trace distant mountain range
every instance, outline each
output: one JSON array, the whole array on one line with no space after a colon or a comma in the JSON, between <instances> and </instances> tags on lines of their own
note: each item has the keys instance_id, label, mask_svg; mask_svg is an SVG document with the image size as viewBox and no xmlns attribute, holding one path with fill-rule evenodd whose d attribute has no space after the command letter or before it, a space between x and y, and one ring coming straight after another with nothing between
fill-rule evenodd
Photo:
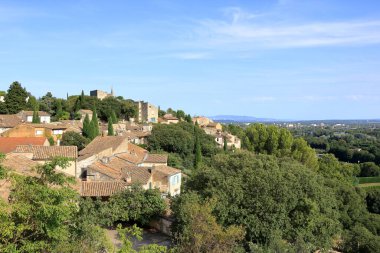
<instances>
[{"instance_id":1,"label":"distant mountain range","mask_svg":"<svg viewBox=\"0 0 380 253\"><path fill-rule=\"evenodd\" d=\"M259 118L250 116L246 116L228 115L218 115L214 116L208 117L215 121L220 122L238 122L243 123L262 122L271 122L278 121L280 120L269 118Z\"/></svg>"}]
</instances>

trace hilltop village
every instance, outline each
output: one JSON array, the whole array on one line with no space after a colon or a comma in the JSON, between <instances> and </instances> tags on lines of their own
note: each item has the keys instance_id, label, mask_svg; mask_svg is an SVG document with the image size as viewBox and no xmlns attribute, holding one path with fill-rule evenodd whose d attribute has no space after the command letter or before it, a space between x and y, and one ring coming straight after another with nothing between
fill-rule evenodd
<instances>
[{"instance_id":1,"label":"hilltop village","mask_svg":"<svg viewBox=\"0 0 380 253\"><path fill-rule=\"evenodd\" d=\"M18 82L13 82L7 91L0 91L0 252L92 252L193 253L264 252L378 252L380 224L379 214L380 150L380 128L376 122L359 125L354 122L304 123L248 123L222 124L203 116L191 115L182 110L169 108L165 110L149 102L127 99L110 91L92 90L58 99L50 91L38 99Z\"/></svg>"}]
</instances>

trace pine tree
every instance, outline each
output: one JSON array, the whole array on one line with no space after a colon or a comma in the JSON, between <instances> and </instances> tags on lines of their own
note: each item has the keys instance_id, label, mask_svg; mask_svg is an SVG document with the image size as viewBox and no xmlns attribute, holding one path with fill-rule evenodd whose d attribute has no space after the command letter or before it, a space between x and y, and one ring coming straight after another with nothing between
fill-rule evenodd
<instances>
[{"instance_id":1,"label":"pine tree","mask_svg":"<svg viewBox=\"0 0 380 253\"><path fill-rule=\"evenodd\" d=\"M92 133L91 134L91 139L93 139L98 136L99 136L100 132L99 129L99 125L97 115L96 108L93 109L93 114L91 122Z\"/></svg>"},{"instance_id":2,"label":"pine tree","mask_svg":"<svg viewBox=\"0 0 380 253\"><path fill-rule=\"evenodd\" d=\"M62 117L63 113L61 100L58 99L57 102L56 116L56 120L58 120Z\"/></svg>"},{"instance_id":3,"label":"pine tree","mask_svg":"<svg viewBox=\"0 0 380 253\"><path fill-rule=\"evenodd\" d=\"M32 123L40 123L40 120L39 115L37 110L34 110L33 112Z\"/></svg>"},{"instance_id":4,"label":"pine tree","mask_svg":"<svg viewBox=\"0 0 380 253\"><path fill-rule=\"evenodd\" d=\"M115 134L114 135L113 122L111 116L108 120L108 136L114 136Z\"/></svg>"},{"instance_id":5,"label":"pine tree","mask_svg":"<svg viewBox=\"0 0 380 253\"><path fill-rule=\"evenodd\" d=\"M27 91L23 88L19 82L13 82L10 86L6 95L5 96L5 105L8 112L8 113L13 114L20 112L22 110L26 109L27 105L27 101L28 95Z\"/></svg>"},{"instance_id":6,"label":"pine tree","mask_svg":"<svg viewBox=\"0 0 380 253\"><path fill-rule=\"evenodd\" d=\"M112 111L111 116L112 121L115 125L116 123L117 125L118 121L115 111Z\"/></svg>"},{"instance_id":7,"label":"pine tree","mask_svg":"<svg viewBox=\"0 0 380 253\"><path fill-rule=\"evenodd\" d=\"M194 164L195 168L199 168L200 165L202 161L201 144L199 140L199 137L197 131L199 129L195 129L195 150L194 148L195 157Z\"/></svg>"},{"instance_id":8,"label":"pine tree","mask_svg":"<svg viewBox=\"0 0 380 253\"><path fill-rule=\"evenodd\" d=\"M87 113L83 122L83 130L82 132L84 137L85 137L89 138L90 136L90 122L88 114Z\"/></svg>"}]
</instances>

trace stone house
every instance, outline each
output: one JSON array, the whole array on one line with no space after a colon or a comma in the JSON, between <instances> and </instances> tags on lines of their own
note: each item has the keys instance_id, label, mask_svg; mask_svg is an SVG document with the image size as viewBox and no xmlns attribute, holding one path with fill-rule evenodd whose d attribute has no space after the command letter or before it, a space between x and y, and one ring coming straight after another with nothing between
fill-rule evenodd
<instances>
[{"instance_id":1,"label":"stone house","mask_svg":"<svg viewBox=\"0 0 380 253\"><path fill-rule=\"evenodd\" d=\"M80 173L77 167L77 160L78 154L76 146L42 146L22 145L18 145L14 153L25 156L40 164L43 164L50 161L55 157L64 157L70 159L68 167L64 169L60 167L55 168L59 171L74 177L79 177Z\"/></svg>"},{"instance_id":2,"label":"stone house","mask_svg":"<svg viewBox=\"0 0 380 253\"><path fill-rule=\"evenodd\" d=\"M20 111L17 115L25 122L32 122L33 118L33 111ZM49 113L42 111L38 111L38 115L41 123L50 123L51 121L51 116Z\"/></svg>"},{"instance_id":3,"label":"stone house","mask_svg":"<svg viewBox=\"0 0 380 253\"><path fill-rule=\"evenodd\" d=\"M22 123L24 124L20 124L13 128L8 130L8 131L2 133L1 136L6 137L53 137L54 141L56 141L60 140L63 134L64 133L68 130L70 130L70 128L64 124L42 124Z\"/></svg>"},{"instance_id":4,"label":"stone house","mask_svg":"<svg viewBox=\"0 0 380 253\"><path fill-rule=\"evenodd\" d=\"M22 123L23 123L23 121L19 116L15 115L9 115L1 114L0 117L0 134L8 130L13 128Z\"/></svg>"},{"instance_id":5,"label":"stone house","mask_svg":"<svg viewBox=\"0 0 380 253\"><path fill-rule=\"evenodd\" d=\"M137 107L137 121L143 123L151 122L152 123L157 123L158 121L158 108L155 106L147 102L141 101L137 101L139 102L135 102L135 104Z\"/></svg>"},{"instance_id":6,"label":"stone house","mask_svg":"<svg viewBox=\"0 0 380 253\"><path fill-rule=\"evenodd\" d=\"M84 109L80 109L78 112L78 115L79 113L81 117L80 121L83 122L87 114L89 117L89 119L91 122L93 113L91 110Z\"/></svg>"},{"instance_id":7,"label":"stone house","mask_svg":"<svg viewBox=\"0 0 380 253\"><path fill-rule=\"evenodd\" d=\"M110 97L114 97L113 89L111 89L111 93L108 93L104 91L98 90L94 90L90 91L90 96L95 97L96 97L101 100L103 100L105 98Z\"/></svg>"}]
</instances>

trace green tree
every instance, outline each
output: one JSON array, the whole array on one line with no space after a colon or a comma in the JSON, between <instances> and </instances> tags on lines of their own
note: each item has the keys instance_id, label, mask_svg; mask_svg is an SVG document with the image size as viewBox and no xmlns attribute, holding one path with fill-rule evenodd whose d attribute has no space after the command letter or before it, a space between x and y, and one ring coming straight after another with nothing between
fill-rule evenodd
<instances>
[{"instance_id":1,"label":"green tree","mask_svg":"<svg viewBox=\"0 0 380 253\"><path fill-rule=\"evenodd\" d=\"M221 253L235 252L239 244L238 242L244 238L244 229L240 226L231 225L225 228L218 224L215 217L211 214L215 205L215 201L202 201L195 193L189 193L177 198L173 204L173 208L176 219L173 229L173 233L177 252L204 253L212 252Z\"/></svg>"},{"instance_id":2,"label":"green tree","mask_svg":"<svg viewBox=\"0 0 380 253\"><path fill-rule=\"evenodd\" d=\"M90 138L92 140L98 136L99 136L100 132L99 128L99 124L98 121L96 108L95 108L91 111L93 112L92 119L90 123L89 139Z\"/></svg>"},{"instance_id":3,"label":"green tree","mask_svg":"<svg viewBox=\"0 0 380 253\"><path fill-rule=\"evenodd\" d=\"M112 121L115 125L116 124L119 122L115 112L113 111L112 110L111 117Z\"/></svg>"},{"instance_id":4,"label":"green tree","mask_svg":"<svg viewBox=\"0 0 380 253\"><path fill-rule=\"evenodd\" d=\"M83 122L83 127L82 132L84 137L89 138L90 138L91 132L90 134L91 129L90 129L91 127L89 117L87 113L86 115Z\"/></svg>"},{"instance_id":5,"label":"green tree","mask_svg":"<svg viewBox=\"0 0 380 253\"><path fill-rule=\"evenodd\" d=\"M194 152L195 156L194 165L195 168L199 168L202 162L202 158L201 145L197 131L195 131L195 139Z\"/></svg>"},{"instance_id":6,"label":"green tree","mask_svg":"<svg viewBox=\"0 0 380 253\"><path fill-rule=\"evenodd\" d=\"M55 119L58 121L63 118L64 113L63 112L62 105L62 101L59 99L57 99L56 102L56 108L55 115Z\"/></svg>"},{"instance_id":7,"label":"green tree","mask_svg":"<svg viewBox=\"0 0 380 253\"><path fill-rule=\"evenodd\" d=\"M318 167L318 159L314 149L311 148L304 139L300 138L298 138L293 141L292 148L292 157L298 161L299 161L304 164L311 169L315 169L315 171Z\"/></svg>"},{"instance_id":8,"label":"green tree","mask_svg":"<svg viewBox=\"0 0 380 253\"><path fill-rule=\"evenodd\" d=\"M4 102L8 113L13 114L20 112L22 110L26 109L27 105L27 102L28 94L25 88L23 88L19 82L15 81L10 86L5 97L5 102Z\"/></svg>"},{"instance_id":9,"label":"green tree","mask_svg":"<svg viewBox=\"0 0 380 253\"><path fill-rule=\"evenodd\" d=\"M40 123L40 118L38 112L39 111L34 110L33 112L32 123Z\"/></svg>"},{"instance_id":10,"label":"green tree","mask_svg":"<svg viewBox=\"0 0 380 253\"><path fill-rule=\"evenodd\" d=\"M90 141L90 140L80 134L73 131L67 131L69 132L65 132L62 137L61 144L63 146L76 146L78 147L78 151L82 150Z\"/></svg>"},{"instance_id":11,"label":"green tree","mask_svg":"<svg viewBox=\"0 0 380 253\"><path fill-rule=\"evenodd\" d=\"M112 118L109 118L108 123L108 136L113 136L115 135L114 132Z\"/></svg>"}]
</instances>

